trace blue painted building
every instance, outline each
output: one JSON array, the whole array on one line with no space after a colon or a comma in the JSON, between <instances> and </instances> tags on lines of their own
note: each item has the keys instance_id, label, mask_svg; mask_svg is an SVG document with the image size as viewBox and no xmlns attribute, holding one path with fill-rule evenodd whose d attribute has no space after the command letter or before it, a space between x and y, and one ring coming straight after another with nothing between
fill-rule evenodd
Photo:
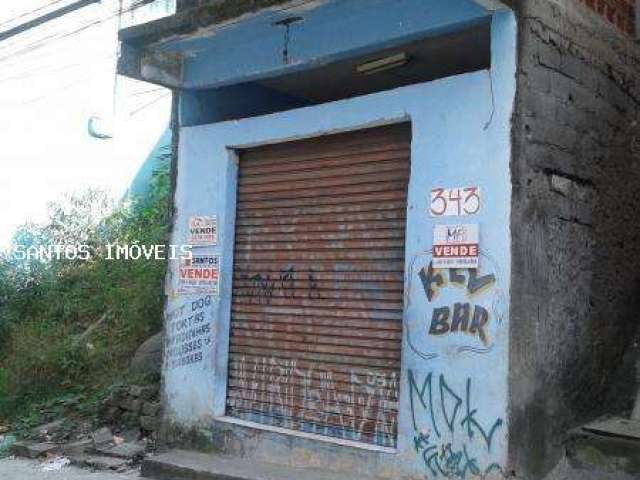
<instances>
[{"instance_id":1,"label":"blue painted building","mask_svg":"<svg viewBox=\"0 0 640 480\"><path fill-rule=\"evenodd\" d=\"M182 2L176 16L123 31L120 73L173 88L177 96L178 150L172 244L194 244L194 235L204 232L206 239L193 249L193 260L177 260L170 265L167 279L166 346L163 393L167 431L197 431L225 453L268 462L381 478L504 478L511 468L509 382L511 243L511 126L516 90L516 18L503 2L472 0L316 0L284 2Z\"/></svg>"},{"instance_id":2,"label":"blue painted building","mask_svg":"<svg viewBox=\"0 0 640 480\"><path fill-rule=\"evenodd\" d=\"M162 134L138 171L135 175L131 183L127 192L127 196L140 198L144 198L150 193L153 183L153 179L155 174L160 171L164 171L170 161L171 153L171 146L172 132L168 127Z\"/></svg>"}]
</instances>

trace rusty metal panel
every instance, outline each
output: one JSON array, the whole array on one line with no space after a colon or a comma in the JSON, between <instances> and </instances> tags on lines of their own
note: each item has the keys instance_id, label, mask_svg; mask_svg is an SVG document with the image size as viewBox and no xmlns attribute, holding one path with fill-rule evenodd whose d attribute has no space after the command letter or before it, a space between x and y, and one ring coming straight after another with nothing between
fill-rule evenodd
<instances>
[{"instance_id":1,"label":"rusty metal panel","mask_svg":"<svg viewBox=\"0 0 640 480\"><path fill-rule=\"evenodd\" d=\"M410 163L411 125L401 124L240 151L240 158L234 262L227 414L249 421L389 447L396 447L402 325L406 205Z\"/></svg>"}]
</instances>

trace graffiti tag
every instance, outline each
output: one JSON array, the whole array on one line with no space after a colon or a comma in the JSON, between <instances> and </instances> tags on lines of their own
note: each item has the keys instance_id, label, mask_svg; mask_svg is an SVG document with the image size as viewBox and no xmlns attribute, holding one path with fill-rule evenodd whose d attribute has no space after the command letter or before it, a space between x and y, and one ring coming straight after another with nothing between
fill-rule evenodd
<instances>
[{"instance_id":1,"label":"graffiti tag","mask_svg":"<svg viewBox=\"0 0 640 480\"><path fill-rule=\"evenodd\" d=\"M249 281L248 295L254 302L262 304L270 304L272 299L277 296L284 298L292 299L301 294L310 298L318 298L317 283L314 270L305 273L300 273L296 272L295 267L292 266L281 271L273 276L269 273L257 273L245 278ZM307 289L306 294L304 291L296 293L296 288Z\"/></svg>"},{"instance_id":2,"label":"graffiti tag","mask_svg":"<svg viewBox=\"0 0 640 480\"><path fill-rule=\"evenodd\" d=\"M409 377L410 399L412 422L415 434L414 445L416 452L421 455L428 471L433 478L466 478L468 474L485 477L490 472L502 470L498 463L489 463L486 467L481 464L483 458L489 457L496 437L505 422L500 418L487 422L480 422L478 409L474 406L472 398L472 380L467 378L464 392L456 391L447 381L444 375L437 376L430 372L421 383L415 373L411 368L408 372Z\"/></svg>"}]
</instances>

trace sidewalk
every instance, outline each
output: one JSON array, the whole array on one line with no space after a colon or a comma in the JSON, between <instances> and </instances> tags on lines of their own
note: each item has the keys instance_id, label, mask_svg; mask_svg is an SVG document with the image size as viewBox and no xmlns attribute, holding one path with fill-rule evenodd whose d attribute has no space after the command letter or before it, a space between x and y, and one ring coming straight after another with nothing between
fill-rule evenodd
<instances>
[{"instance_id":1,"label":"sidewalk","mask_svg":"<svg viewBox=\"0 0 640 480\"><path fill-rule=\"evenodd\" d=\"M116 473L94 472L70 466L66 467L58 471L44 472L42 470L43 463L38 461L19 459L0 459L0 480L131 480L139 478L138 470L134 470L126 473Z\"/></svg>"}]
</instances>

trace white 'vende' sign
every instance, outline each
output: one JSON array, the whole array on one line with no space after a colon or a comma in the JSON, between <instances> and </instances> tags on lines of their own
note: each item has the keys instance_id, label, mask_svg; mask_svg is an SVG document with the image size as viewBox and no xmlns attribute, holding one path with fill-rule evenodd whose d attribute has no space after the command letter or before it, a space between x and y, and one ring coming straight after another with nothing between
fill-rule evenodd
<instances>
[{"instance_id":1,"label":"white 'vende' sign","mask_svg":"<svg viewBox=\"0 0 640 480\"><path fill-rule=\"evenodd\" d=\"M200 246L217 245L217 216L193 216L189 218L189 232L186 244L193 246Z\"/></svg>"},{"instance_id":2,"label":"white 'vende' sign","mask_svg":"<svg viewBox=\"0 0 640 480\"><path fill-rule=\"evenodd\" d=\"M433 268L439 268L472 269L477 269L479 262L479 226L476 224L459 224L457 225L436 225L434 228L433 251Z\"/></svg>"},{"instance_id":3,"label":"white 'vende' sign","mask_svg":"<svg viewBox=\"0 0 640 480\"><path fill-rule=\"evenodd\" d=\"M203 294L218 295L219 291L220 263L220 257L217 255L193 255L189 257L182 257L179 265L178 294L184 295L195 294Z\"/></svg>"},{"instance_id":4,"label":"white 'vende' sign","mask_svg":"<svg viewBox=\"0 0 640 480\"><path fill-rule=\"evenodd\" d=\"M451 188L447 189L443 188L432 188L430 195L430 213L432 217L451 216L464 216L478 214L481 208L481 200L480 187L470 186L471 187Z\"/></svg>"}]
</instances>

